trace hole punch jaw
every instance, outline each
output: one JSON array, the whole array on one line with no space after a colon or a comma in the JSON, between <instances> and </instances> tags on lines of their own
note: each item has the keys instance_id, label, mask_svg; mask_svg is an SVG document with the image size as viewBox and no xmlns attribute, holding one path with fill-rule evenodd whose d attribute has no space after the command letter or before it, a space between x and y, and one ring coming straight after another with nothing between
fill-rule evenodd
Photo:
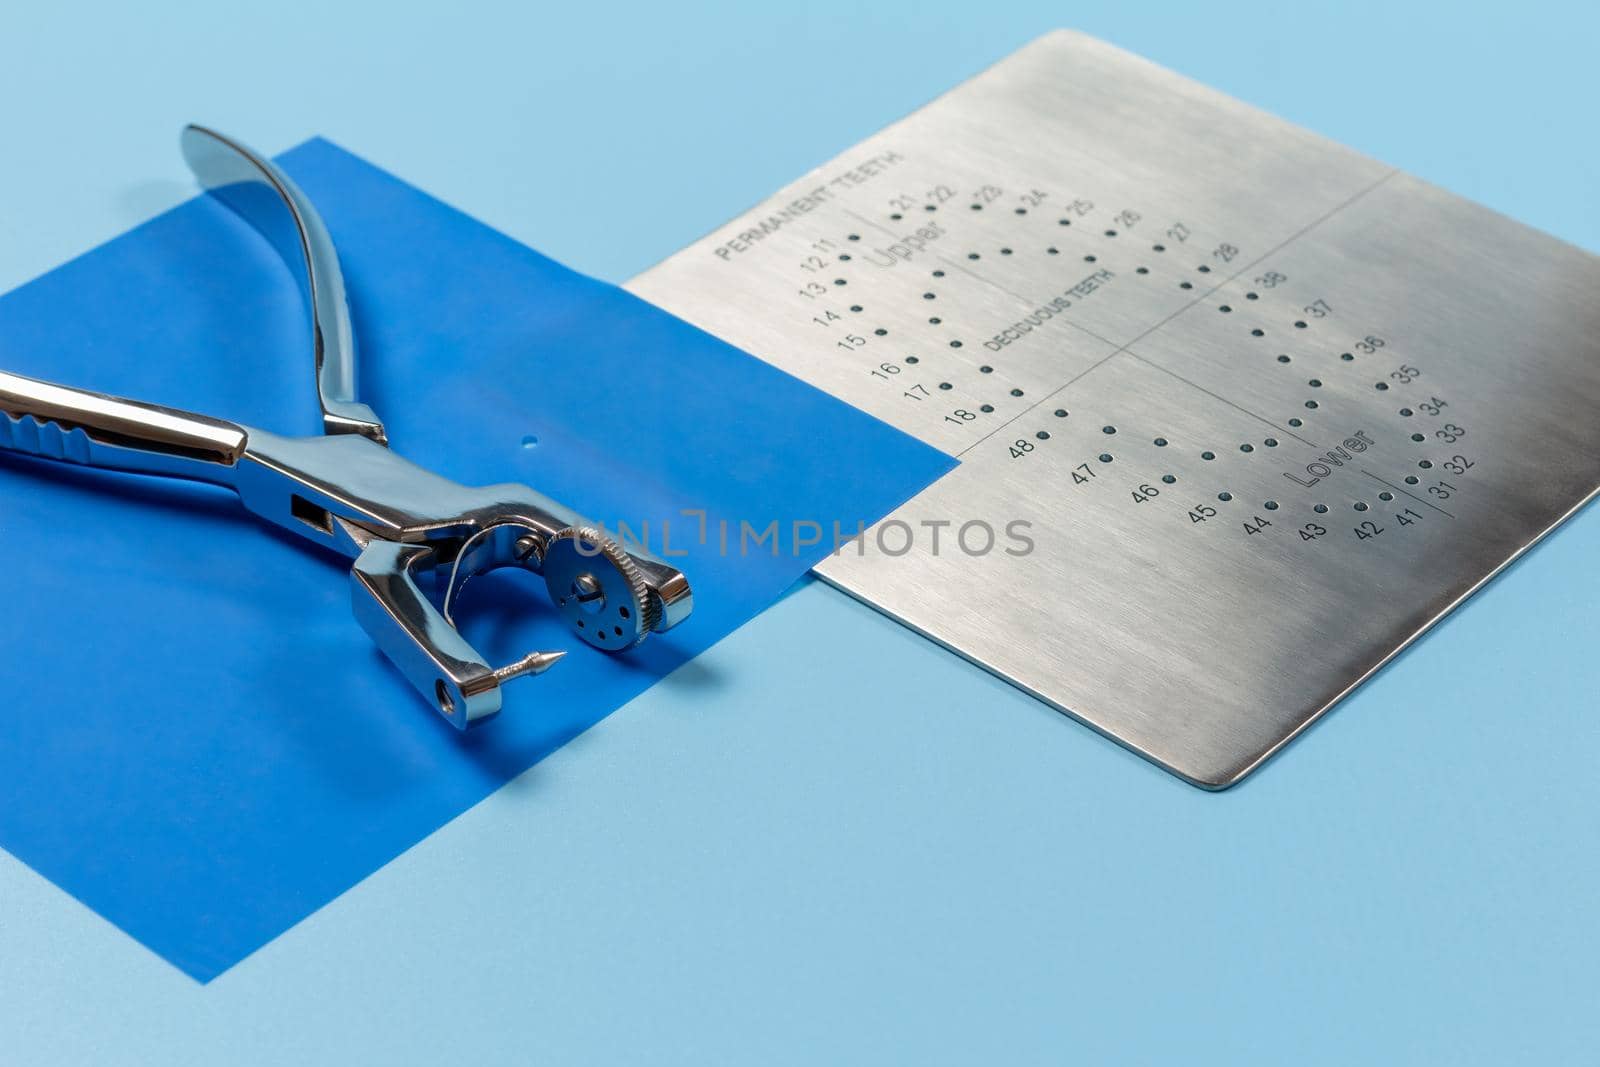
<instances>
[{"instance_id":1,"label":"hole punch jaw","mask_svg":"<svg viewBox=\"0 0 1600 1067\"><path fill-rule=\"evenodd\" d=\"M358 556L351 570L353 611L373 641L418 691L459 731L478 726L501 710L501 686L515 678L543 673L563 657L562 651L534 651L506 667L493 669L419 588L415 575L435 562L435 549L429 546L374 540Z\"/></svg>"}]
</instances>

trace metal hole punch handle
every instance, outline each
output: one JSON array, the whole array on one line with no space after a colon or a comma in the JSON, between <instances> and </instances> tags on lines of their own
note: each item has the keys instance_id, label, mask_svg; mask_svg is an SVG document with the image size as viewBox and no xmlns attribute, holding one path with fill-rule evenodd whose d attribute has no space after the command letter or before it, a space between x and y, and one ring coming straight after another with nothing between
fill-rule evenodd
<instances>
[{"instance_id":1,"label":"metal hole punch handle","mask_svg":"<svg viewBox=\"0 0 1600 1067\"><path fill-rule=\"evenodd\" d=\"M191 478L221 484L232 484L232 470L245 452L248 436L243 427L224 420L51 383L0 371L0 447L51 459L142 473Z\"/></svg>"},{"instance_id":2,"label":"metal hole punch handle","mask_svg":"<svg viewBox=\"0 0 1600 1067\"><path fill-rule=\"evenodd\" d=\"M191 124L180 135L181 148L190 169L209 192L259 231L276 248L300 284L311 315L317 390L326 434L356 433L386 445L386 431L373 409L356 400L355 341L337 252L328 231L308 198L278 166L242 144L208 128Z\"/></svg>"}]
</instances>

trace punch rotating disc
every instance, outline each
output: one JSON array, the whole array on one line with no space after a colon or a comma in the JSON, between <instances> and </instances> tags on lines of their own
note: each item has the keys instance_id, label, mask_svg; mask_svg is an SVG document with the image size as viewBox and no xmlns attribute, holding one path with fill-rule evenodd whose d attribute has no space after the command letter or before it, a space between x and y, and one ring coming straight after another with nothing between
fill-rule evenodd
<instances>
[{"instance_id":1,"label":"punch rotating disc","mask_svg":"<svg viewBox=\"0 0 1600 1067\"><path fill-rule=\"evenodd\" d=\"M625 650L639 644L652 629L654 611L643 575L629 555L612 539L591 528L569 528L554 536L546 550L542 571L552 600L575 633L592 646L609 651Z\"/></svg>"}]
</instances>

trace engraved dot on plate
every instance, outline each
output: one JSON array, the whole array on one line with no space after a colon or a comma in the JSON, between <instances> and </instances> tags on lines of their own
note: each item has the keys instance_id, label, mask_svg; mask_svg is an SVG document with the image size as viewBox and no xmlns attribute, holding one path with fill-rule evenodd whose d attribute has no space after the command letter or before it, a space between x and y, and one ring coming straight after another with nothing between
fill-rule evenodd
<instances>
[{"instance_id":1,"label":"engraved dot on plate","mask_svg":"<svg viewBox=\"0 0 1600 1067\"><path fill-rule=\"evenodd\" d=\"M1008 247L1003 247L999 250L1001 255L1009 255L1013 254L1013 250Z\"/></svg>"},{"instance_id":2,"label":"engraved dot on plate","mask_svg":"<svg viewBox=\"0 0 1600 1067\"><path fill-rule=\"evenodd\" d=\"M1091 254L1083 256L1083 260L1089 263L1093 263L1097 261L1097 257Z\"/></svg>"},{"instance_id":3,"label":"engraved dot on plate","mask_svg":"<svg viewBox=\"0 0 1600 1067\"><path fill-rule=\"evenodd\" d=\"M1387 391L1389 388L1388 384L1384 382L1376 382L1374 388L1379 391Z\"/></svg>"},{"instance_id":4,"label":"engraved dot on plate","mask_svg":"<svg viewBox=\"0 0 1600 1067\"><path fill-rule=\"evenodd\" d=\"M1369 510L1369 505L1363 501L1359 501L1354 504L1354 509L1358 511L1365 511Z\"/></svg>"},{"instance_id":5,"label":"engraved dot on plate","mask_svg":"<svg viewBox=\"0 0 1600 1067\"><path fill-rule=\"evenodd\" d=\"M1019 215L1023 215L1027 214L1027 209L1023 207L1019 207L1015 209L1015 214Z\"/></svg>"},{"instance_id":6,"label":"engraved dot on plate","mask_svg":"<svg viewBox=\"0 0 1600 1067\"><path fill-rule=\"evenodd\" d=\"M1063 226L1071 226L1071 220L1069 219L1063 218L1058 220L1058 225Z\"/></svg>"},{"instance_id":7,"label":"engraved dot on plate","mask_svg":"<svg viewBox=\"0 0 1600 1067\"><path fill-rule=\"evenodd\" d=\"M1215 453L1209 450L1201 452L1201 458L1204 460L1210 461L1215 459Z\"/></svg>"},{"instance_id":8,"label":"engraved dot on plate","mask_svg":"<svg viewBox=\"0 0 1600 1067\"><path fill-rule=\"evenodd\" d=\"M1315 409L1319 407L1318 401L1313 400L1307 400L1304 406L1309 409Z\"/></svg>"},{"instance_id":9,"label":"engraved dot on plate","mask_svg":"<svg viewBox=\"0 0 1600 1067\"><path fill-rule=\"evenodd\" d=\"M1098 458L1100 462L1107 463L1112 462L1113 456L1109 453L1101 453Z\"/></svg>"},{"instance_id":10,"label":"engraved dot on plate","mask_svg":"<svg viewBox=\"0 0 1600 1067\"><path fill-rule=\"evenodd\" d=\"M1107 237L1113 237L1117 236L1117 231L1113 229L1108 229L1103 233Z\"/></svg>"},{"instance_id":11,"label":"engraved dot on plate","mask_svg":"<svg viewBox=\"0 0 1600 1067\"><path fill-rule=\"evenodd\" d=\"M1065 409L1059 409L1059 408L1055 410L1054 415L1059 418L1068 416L1068 411Z\"/></svg>"},{"instance_id":12,"label":"engraved dot on plate","mask_svg":"<svg viewBox=\"0 0 1600 1067\"><path fill-rule=\"evenodd\" d=\"M1136 268L1136 274L1145 275L1149 273L1148 267L1139 266L1141 267Z\"/></svg>"},{"instance_id":13,"label":"engraved dot on plate","mask_svg":"<svg viewBox=\"0 0 1600 1067\"><path fill-rule=\"evenodd\" d=\"M941 278L945 276L945 272L941 269L937 269L931 272L932 276L937 278Z\"/></svg>"},{"instance_id":14,"label":"engraved dot on plate","mask_svg":"<svg viewBox=\"0 0 1600 1067\"><path fill-rule=\"evenodd\" d=\"M1411 417L1414 413L1412 409L1408 408L1399 408L1399 414L1403 417Z\"/></svg>"},{"instance_id":15,"label":"engraved dot on plate","mask_svg":"<svg viewBox=\"0 0 1600 1067\"><path fill-rule=\"evenodd\" d=\"M1313 388L1320 388L1323 384L1320 379L1313 378L1313 379L1308 380L1308 385Z\"/></svg>"},{"instance_id":16,"label":"engraved dot on plate","mask_svg":"<svg viewBox=\"0 0 1600 1067\"><path fill-rule=\"evenodd\" d=\"M1279 354L1276 360L1281 363L1288 363L1291 361L1291 357L1286 354Z\"/></svg>"},{"instance_id":17,"label":"engraved dot on plate","mask_svg":"<svg viewBox=\"0 0 1600 1067\"><path fill-rule=\"evenodd\" d=\"M1218 492L1218 500L1224 502L1232 501L1232 494L1226 491Z\"/></svg>"},{"instance_id":18,"label":"engraved dot on plate","mask_svg":"<svg viewBox=\"0 0 1600 1067\"><path fill-rule=\"evenodd\" d=\"M1277 439L1269 437L1264 440L1264 445L1267 447L1277 447L1279 443Z\"/></svg>"},{"instance_id":19,"label":"engraved dot on plate","mask_svg":"<svg viewBox=\"0 0 1600 1067\"><path fill-rule=\"evenodd\" d=\"M1174 484L1177 480L1174 475L1166 474L1161 477L1164 484Z\"/></svg>"},{"instance_id":20,"label":"engraved dot on plate","mask_svg":"<svg viewBox=\"0 0 1600 1067\"><path fill-rule=\"evenodd\" d=\"M1251 335L1255 337L1260 337L1264 336L1264 330L1259 328L1255 328L1251 330Z\"/></svg>"},{"instance_id":21,"label":"engraved dot on plate","mask_svg":"<svg viewBox=\"0 0 1600 1067\"><path fill-rule=\"evenodd\" d=\"M1295 328L1299 329L1303 329L1307 328L1307 322L1300 320L1294 322Z\"/></svg>"},{"instance_id":22,"label":"engraved dot on plate","mask_svg":"<svg viewBox=\"0 0 1600 1067\"><path fill-rule=\"evenodd\" d=\"M942 318L935 316L928 319L929 324L938 325L942 323Z\"/></svg>"},{"instance_id":23,"label":"engraved dot on plate","mask_svg":"<svg viewBox=\"0 0 1600 1067\"><path fill-rule=\"evenodd\" d=\"M884 328L879 327L874 330L874 334L877 336L883 336L887 335L888 331Z\"/></svg>"},{"instance_id":24,"label":"engraved dot on plate","mask_svg":"<svg viewBox=\"0 0 1600 1067\"><path fill-rule=\"evenodd\" d=\"M1156 244L1152 246L1152 250L1158 253L1162 253L1166 250L1165 246L1161 244Z\"/></svg>"},{"instance_id":25,"label":"engraved dot on plate","mask_svg":"<svg viewBox=\"0 0 1600 1067\"><path fill-rule=\"evenodd\" d=\"M936 298L936 293L929 291L923 293L923 298L927 300L932 300Z\"/></svg>"},{"instance_id":26,"label":"engraved dot on plate","mask_svg":"<svg viewBox=\"0 0 1600 1067\"><path fill-rule=\"evenodd\" d=\"M982 205L978 203L974 203L970 205L971 210L978 211L982 210Z\"/></svg>"},{"instance_id":27,"label":"engraved dot on plate","mask_svg":"<svg viewBox=\"0 0 1600 1067\"><path fill-rule=\"evenodd\" d=\"M1303 426L1303 420L1297 417L1293 417L1288 420L1288 424L1292 427L1296 427L1297 428Z\"/></svg>"},{"instance_id":28,"label":"engraved dot on plate","mask_svg":"<svg viewBox=\"0 0 1600 1067\"><path fill-rule=\"evenodd\" d=\"M1048 431L1041 430L1036 432L1035 437L1040 440L1047 440L1051 437Z\"/></svg>"},{"instance_id":29,"label":"engraved dot on plate","mask_svg":"<svg viewBox=\"0 0 1600 1067\"><path fill-rule=\"evenodd\" d=\"M848 253L842 253L837 257L840 262L849 262L852 258Z\"/></svg>"},{"instance_id":30,"label":"engraved dot on plate","mask_svg":"<svg viewBox=\"0 0 1600 1067\"><path fill-rule=\"evenodd\" d=\"M1411 439L1415 442L1422 442L1426 439L1421 432L1411 434Z\"/></svg>"},{"instance_id":31,"label":"engraved dot on plate","mask_svg":"<svg viewBox=\"0 0 1600 1067\"><path fill-rule=\"evenodd\" d=\"M968 254L967 258L970 260L977 260L981 258L979 253L973 252Z\"/></svg>"},{"instance_id":32,"label":"engraved dot on plate","mask_svg":"<svg viewBox=\"0 0 1600 1067\"><path fill-rule=\"evenodd\" d=\"M1010 390L1010 394L1014 397L1022 397L1025 393L1019 388L1014 388Z\"/></svg>"},{"instance_id":33,"label":"engraved dot on plate","mask_svg":"<svg viewBox=\"0 0 1600 1067\"><path fill-rule=\"evenodd\" d=\"M1385 501L1390 501L1394 500L1393 493L1387 490L1379 492L1379 499Z\"/></svg>"},{"instance_id":34,"label":"engraved dot on plate","mask_svg":"<svg viewBox=\"0 0 1600 1067\"><path fill-rule=\"evenodd\" d=\"M1343 361L1348 362L1353 361L1355 357L1352 353L1346 352L1341 354L1340 359Z\"/></svg>"},{"instance_id":35,"label":"engraved dot on plate","mask_svg":"<svg viewBox=\"0 0 1600 1067\"><path fill-rule=\"evenodd\" d=\"M958 348L962 347L962 342L959 340L952 340L948 345L953 348Z\"/></svg>"},{"instance_id":36,"label":"engraved dot on plate","mask_svg":"<svg viewBox=\"0 0 1600 1067\"><path fill-rule=\"evenodd\" d=\"M1252 291L1245 294L1247 300L1253 301L1259 299L1258 294Z\"/></svg>"},{"instance_id":37,"label":"engraved dot on plate","mask_svg":"<svg viewBox=\"0 0 1600 1067\"><path fill-rule=\"evenodd\" d=\"M1116 428L1111 425L1105 425L1103 428L1103 433L1110 435L1116 433Z\"/></svg>"},{"instance_id":38,"label":"engraved dot on plate","mask_svg":"<svg viewBox=\"0 0 1600 1067\"><path fill-rule=\"evenodd\" d=\"M860 241L860 235L858 234L852 233L847 236L847 240L852 241Z\"/></svg>"},{"instance_id":39,"label":"engraved dot on plate","mask_svg":"<svg viewBox=\"0 0 1600 1067\"><path fill-rule=\"evenodd\" d=\"M953 388L950 382L941 382L938 387L942 390L949 390Z\"/></svg>"},{"instance_id":40,"label":"engraved dot on plate","mask_svg":"<svg viewBox=\"0 0 1600 1067\"><path fill-rule=\"evenodd\" d=\"M1201 264L1197 269L1201 273L1209 273L1211 269L1208 265Z\"/></svg>"},{"instance_id":41,"label":"engraved dot on plate","mask_svg":"<svg viewBox=\"0 0 1600 1067\"><path fill-rule=\"evenodd\" d=\"M913 355L905 357L905 362L909 364L915 364L919 362L919 358Z\"/></svg>"},{"instance_id":42,"label":"engraved dot on plate","mask_svg":"<svg viewBox=\"0 0 1600 1067\"><path fill-rule=\"evenodd\" d=\"M1168 440L1163 437L1156 437L1153 443L1158 447L1164 447L1168 445Z\"/></svg>"},{"instance_id":43,"label":"engraved dot on plate","mask_svg":"<svg viewBox=\"0 0 1600 1067\"><path fill-rule=\"evenodd\" d=\"M991 413L994 411L994 407L989 404L982 404L979 410L984 413Z\"/></svg>"},{"instance_id":44,"label":"engraved dot on plate","mask_svg":"<svg viewBox=\"0 0 1600 1067\"><path fill-rule=\"evenodd\" d=\"M1419 484L1419 478L1414 475L1407 475L1404 480L1407 484L1414 485Z\"/></svg>"},{"instance_id":45,"label":"engraved dot on plate","mask_svg":"<svg viewBox=\"0 0 1600 1067\"><path fill-rule=\"evenodd\" d=\"M1263 506L1268 510L1278 510L1278 503L1274 500L1266 500Z\"/></svg>"},{"instance_id":46,"label":"engraved dot on plate","mask_svg":"<svg viewBox=\"0 0 1600 1067\"><path fill-rule=\"evenodd\" d=\"M1326 504L1319 503L1313 506L1314 511L1319 514L1325 514L1330 510Z\"/></svg>"},{"instance_id":47,"label":"engraved dot on plate","mask_svg":"<svg viewBox=\"0 0 1600 1067\"><path fill-rule=\"evenodd\" d=\"M902 219L902 214L898 213L891 213L889 216L890 219L894 221L898 221Z\"/></svg>"},{"instance_id":48,"label":"engraved dot on plate","mask_svg":"<svg viewBox=\"0 0 1600 1067\"><path fill-rule=\"evenodd\" d=\"M1230 305L1223 304L1219 306L1218 310L1222 313L1231 313L1232 309Z\"/></svg>"},{"instance_id":49,"label":"engraved dot on plate","mask_svg":"<svg viewBox=\"0 0 1600 1067\"><path fill-rule=\"evenodd\" d=\"M1193 284L1187 281L1183 281L1179 283L1179 287L1182 289L1188 290L1193 288Z\"/></svg>"},{"instance_id":50,"label":"engraved dot on plate","mask_svg":"<svg viewBox=\"0 0 1600 1067\"><path fill-rule=\"evenodd\" d=\"M1254 451L1254 446L1248 443L1244 443L1239 446L1241 452L1249 453Z\"/></svg>"},{"instance_id":51,"label":"engraved dot on plate","mask_svg":"<svg viewBox=\"0 0 1600 1067\"><path fill-rule=\"evenodd\" d=\"M1432 461L1424 459L1419 462L1418 466L1423 469L1431 469L1433 466Z\"/></svg>"},{"instance_id":52,"label":"engraved dot on plate","mask_svg":"<svg viewBox=\"0 0 1600 1067\"><path fill-rule=\"evenodd\" d=\"M989 365L982 365L979 369L981 373L989 374L993 372L993 367Z\"/></svg>"},{"instance_id":53,"label":"engraved dot on plate","mask_svg":"<svg viewBox=\"0 0 1600 1067\"><path fill-rule=\"evenodd\" d=\"M864 310L862 305L851 305L849 309L852 312L858 313Z\"/></svg>"},{"instance_id":54,"label":"engraved dot on plate","mask_svg":"<svg viewBox=\"0 0 1600 1067\"><path fill-rule=\"evenodd\" d=\"M845 279L839 278L834 280L834 284L837 286L843 286L847 284Z\"/></svg>"},{"instance_id":55,"label":"engraved dot on plate","mask_svg":"<svg viewBox=\"0 0 1600 1067\"><path fill-rule=\"evenodd\" d=\"M1046 248L1047 254L1052 255L1059 255L1059 249L1053 246Z\"/></svg>"}]
</instances>

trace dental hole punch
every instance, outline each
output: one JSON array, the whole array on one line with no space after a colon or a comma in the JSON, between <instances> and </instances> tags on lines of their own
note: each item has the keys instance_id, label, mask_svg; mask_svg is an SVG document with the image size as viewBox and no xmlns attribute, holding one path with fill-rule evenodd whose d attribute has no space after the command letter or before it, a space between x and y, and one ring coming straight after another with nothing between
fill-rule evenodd
<instances>
[{"instance_id":1,"label":"dental hole punch","mask_svg":"<svg viewBox=\"0 0 1600 1067\"><path fill-rule=\"evenodd\" d=\"M309 305L323 436L287 437L217 419L0 372L0 447L51 459L139 473L193 479L232 488L248 511L354 559L351 575L354 614L371 638L420 693L460 730L498 713L503 682L548 670L565 652L537 650L500 669L491 667L455 628L454 613L465 582L492 569L515 566L540 574L557 610L578 637L602 651L620 652L685 620L693 606L686 575L656 558L626 550L577 513L521 484L463 487L390 452L383 425L371 408L355 400L355 345L338 258L329 234L308 199L276 165L214 131L191 125L182 132L183 155L201 183L276 246L302 282Z\"/></svg>"}]
</instances>

